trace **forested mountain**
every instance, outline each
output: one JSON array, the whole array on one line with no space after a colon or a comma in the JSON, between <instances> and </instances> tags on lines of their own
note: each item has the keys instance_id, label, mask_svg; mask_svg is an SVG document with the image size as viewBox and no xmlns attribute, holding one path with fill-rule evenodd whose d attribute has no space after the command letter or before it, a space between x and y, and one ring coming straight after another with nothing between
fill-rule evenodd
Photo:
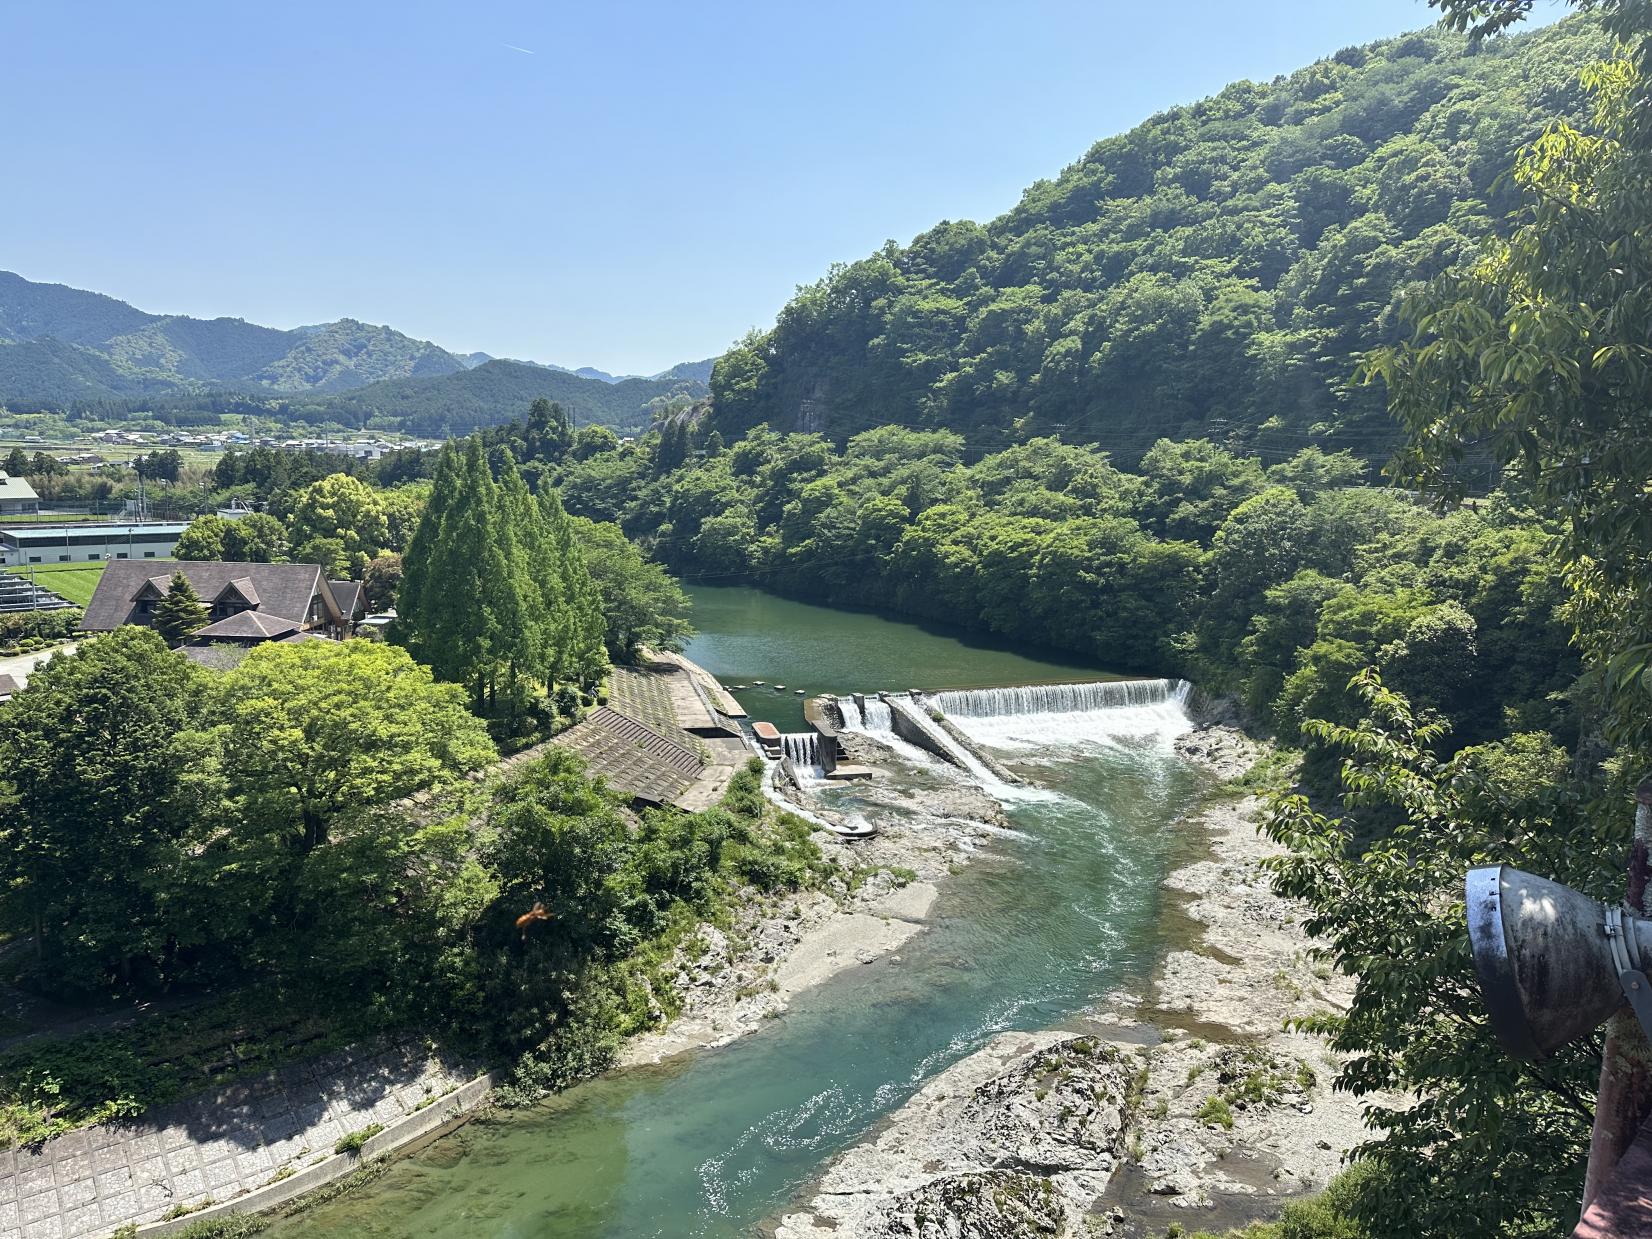
<instances>
[{"instance_id":1,"label":"forested mountain","mask_svg":"<svg viewBox=\"0 0 1652 1239\"><path fill-rule=\"evenodd\" d=\"M147 313L111 297L53 284L35 283L11 272L0 272L0 339L15 343L54 341L87 356L87 362L57 349L33 352L27 387L6 381L25 364L19 356L0 369L0 397L21 408L25 400L60 404L90 396L139 395L166 389L188 392L216 384L287 392L340 391L391 378L448 374L464 368L459 359L431 342L415 340L392 329L349 320L283 331L232 318L204 319ZM52 358L58 357L63 379L54 381ZM94 372L96 392L85 390Z\"/></svg>"},{"instance_id":2,"label":"forested mountain","mask_svg":"<svg viewBox=\"0 0 1652 1239\"><path fill-rule=\"evenodd\" d=\"M712 381L718 429L726 436L765 422L784 430L822 430L838 441L876 424L960 429L980 449L1045 433L1099 444L1128 462L1161 437L1211 436L1282 456L1320 435L1375 458L1395 441L1380 389L1354 382L1361 353L1397 339L1396 300L1467 253L1513 209L1512 190L1498 182L1514 150L1555 117L1577 117L1584 106L1578 71L1608 48L1592 20L1574 19L1518 38L1473 40L1437 28L1344 52L1268 84L1238 82L1207 101L1168 111L1097 145L1055 179L1034 184L1014 209L990 222L944 221L903 248L893 243L801 290L767 333L750 337L719 360Z\"/></svg>"},{"instance_id":3,"label":"forested mountain","mask_svg":"<svg viewBox=\"0 0 1652 1239\"><path fill-rule=\"evenodd\" d=\"M608 382L529 363L494 360L464 371L434 379L411 378L386 381L327 399L304 417L310 421L335 421L347 425L365 425L370 418L392 419L401 430L420 435L462 435L480 427L503 423L542 396L558 403L581 425L602 424L624 431L648 427L656 410L688 404L706 394L706 383L685 379L626 379Z\"/></svg>"},{"instance_id":4,"label":"forested mountain","mask_svg":"<svg viewBox=\"0 0 1652 1239\"><path fill-rule=\"evenodd\" d=\"M646 426L657 409L705 396L711 361L684 363L650 379L625 378L534 363L494 360L483 352L460 356L387 327L347 319L283 331L229 318L208 320L146 313L112 297L0 272L0 405L16 411L80 408L116 418L149 411L174 420L198 422L227 411L263 413L284 420L364 426L368 420L422 434L459 433L506 421L539 396L557 400L580 418L625 430Z\"/></svg>"}]
</instances>

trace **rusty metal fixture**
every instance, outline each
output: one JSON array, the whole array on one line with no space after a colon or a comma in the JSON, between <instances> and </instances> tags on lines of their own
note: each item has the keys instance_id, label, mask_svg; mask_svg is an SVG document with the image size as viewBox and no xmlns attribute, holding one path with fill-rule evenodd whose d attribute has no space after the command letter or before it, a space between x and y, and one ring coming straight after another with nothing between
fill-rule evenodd
<instances>
[{"instance_id":1,"label":"rusty metal fixture","mask_svg":"<svg viewBox=\"0 0 1652 1239\"><path fill-rule=\"evenodd\" d=\"M1504 865L1471 868L1465 882L1468 928L1476 970L1493 1027L1506 1049L1516 1057L1536 1062L1603 1023L1627 998L1640 1021L1652 1033L1652 992L1643 961L1652 962L1652 920L1620 907L1610 908L1562 884Z\"/></svg>"}]
</instances>

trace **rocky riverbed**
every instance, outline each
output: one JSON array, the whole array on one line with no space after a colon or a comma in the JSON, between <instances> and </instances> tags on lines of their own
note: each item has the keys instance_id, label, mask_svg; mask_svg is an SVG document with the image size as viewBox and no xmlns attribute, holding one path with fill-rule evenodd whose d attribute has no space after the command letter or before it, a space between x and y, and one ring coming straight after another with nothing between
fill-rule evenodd
<instances>
[{"instance_id":1,"label":"rocky riverbed","mask_svg":"<svg viewBox=\"0 0 1652 1239\"><path fill-rule=\"evenodd\" d=\"M674 984L682 998L682 1012L661 1030L632 1039L622 1052L619 1066L653 1063L689 1050L727 1044L784 1011L796 995L848 968L889 956L923 928L939 889L936 883L979 854L983 839L1005 827L999 803L960 777L914 770L898 754L865 737L853 737L852 759L901 776L857 783L856 800L881 828L875 837L847 842L823 830L812 836L843 874L820 891L756 898L737 911L732 929L703 925L690 945L676 953Z\"/></svg>"},{"instance_id":2,"label":"rocky riverbed","mask_svg":"<svg viewBox=\"0 0 1652 1239\"><path fill-rule=\"evenodd\" d=\"M1257 800L1216 797L1183 827L1206 834L1209 853L1173 873L1164 883L1182 905L1173 918L1183 928L1142 997L1122 999L1063 1030L1004 1034L929 1082L871 1136L835 1160L817 1181L808 1204L773 1224L775 1239L1003 1239L1015 1236L1162 1236L1172 1223L1214 1229L1276 1214L1285 1199L1319 1189L1341 1168L1343 1152L1362 1139L1361 1102L1328 1088L1337 1063L1319 1040L1284 1030L1287 1018L1346 1006L1352 983L1312 959L1297 907L1273 894L1259 863L1277 849L1256 832ZM1178 739L1178 751L1225 780L1245 772L1261 751L1238 731L1213 723Z\"/></svg>"}]
</instances>

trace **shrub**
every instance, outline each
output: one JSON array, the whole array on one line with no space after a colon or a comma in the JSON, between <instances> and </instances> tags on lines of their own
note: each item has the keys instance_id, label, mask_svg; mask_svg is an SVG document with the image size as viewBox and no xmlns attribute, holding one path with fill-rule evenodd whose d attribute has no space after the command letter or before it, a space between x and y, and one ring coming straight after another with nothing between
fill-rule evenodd
<instances>
[{"instance_id":1,"label":"shrub","mask_svg":"<svg viewBox=\"0 0 1652 1239\"><path fill-rule=\"evenodd\" d=\"M1195 1115L1201 1122L1212 1123L1231 1130L1234 1125L1233 1112L1227 1101L1219 1097L1210 1097Z\"/></svg>"},{"instance_id":2,"label":"shrub","mask_svg":"<svg viewBox=\"0 0 1652 1239\"><path fill-rule=\"evenodd\" d=\"M369 1140L384 1130L383 1124L373 1123L342 1136L334 1145L334 1152L341 1154L358 1154Z\"/></svg>"}]
</instances>

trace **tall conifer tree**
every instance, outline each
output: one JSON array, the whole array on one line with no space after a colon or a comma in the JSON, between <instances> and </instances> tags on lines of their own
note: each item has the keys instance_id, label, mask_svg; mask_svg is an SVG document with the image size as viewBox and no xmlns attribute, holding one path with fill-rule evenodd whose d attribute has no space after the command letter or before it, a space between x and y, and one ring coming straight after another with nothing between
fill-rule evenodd
<instances>
[{"instance_id":1,"label":"tall conifer tree","mask_svg":"<svg viewBox=\"0 0 1652 1239\"><path fill-rule=\"evenodd\" d=\"M556 657L557 631L563 605L563 585L554 545L543 510L528 489L512 461L500 475L501 512L514 544L523 614L523 668L549 686L557 677Z\"/></svg>"},{"instance_id":2,"label":"tall conifer tree","mask_svg":"<svg viewBox=\"0 0 1652 1239\"><path fill-rule=\"evenodd\" d=\"M208 624L209 615L183 572L179 570L174 573L165 596L156 605L153 616L153 627L170 645L179 644L192 633Z\"/></svg>"},{"instance_id":3,"label":"tall conifer tree","mask_svg":"<svg viewBox=\"0 0 1652 1239\"><path fill-rule=\"evenodd\" d=\"M609 666L605 643L605 627L601 595L585 566L583 553L573 533L572 525L555 491L545 490L538 498L562 584L563 607L558 628L557 661L559 677L585 684L594 683Z\"/></svg>"}]
</instances>

